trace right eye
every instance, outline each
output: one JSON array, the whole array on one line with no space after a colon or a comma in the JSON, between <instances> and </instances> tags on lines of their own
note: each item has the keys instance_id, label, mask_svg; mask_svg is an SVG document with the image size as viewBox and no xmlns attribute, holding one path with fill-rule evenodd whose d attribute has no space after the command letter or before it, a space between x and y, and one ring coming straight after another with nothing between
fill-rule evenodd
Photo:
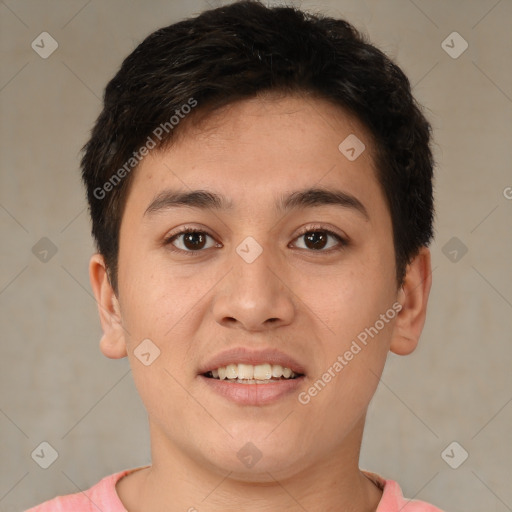
<instances>
[{"instance_id":1,"label":"right eye","mask_svg":"<svg viewBox=\"0 0 512 512\"><path fill-rule=\"evenodd\" d=\"M171 251L184 253L191 255L195 252L201 252L205 247L205 243L208 237L213 239L214 238L203 230L195 228L184 228L182 230L172 234L164 240L165 245L170 247ZM181 242L182 247L177 247L174 242L176 241ZM211 246L205 248L211 248Z\"/></svg>"}]
</instances>

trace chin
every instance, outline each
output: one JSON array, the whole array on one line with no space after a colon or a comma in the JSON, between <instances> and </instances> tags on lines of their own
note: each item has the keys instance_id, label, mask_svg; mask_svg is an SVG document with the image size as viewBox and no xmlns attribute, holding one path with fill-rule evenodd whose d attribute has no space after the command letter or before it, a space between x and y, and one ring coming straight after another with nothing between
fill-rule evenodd
<instances>
[{"instance_id":1,"label":"chin","mask_svg":"<svg viewBox=\"0 0 512 512\"><path fill-rule=\"evenodd\" d=\"M271 433L272 429L265 428L250 432L231 438L221 445L217 441L214 452L209 452L206 456L210 464L216 467L216 470L224 474L230 473L230 478L241 481L252 482L270 482L292 476L298 473L304 465L303 463L307 450L301 441L285 431L281 432L276 431Z\"/></svg>"}]
</instances>

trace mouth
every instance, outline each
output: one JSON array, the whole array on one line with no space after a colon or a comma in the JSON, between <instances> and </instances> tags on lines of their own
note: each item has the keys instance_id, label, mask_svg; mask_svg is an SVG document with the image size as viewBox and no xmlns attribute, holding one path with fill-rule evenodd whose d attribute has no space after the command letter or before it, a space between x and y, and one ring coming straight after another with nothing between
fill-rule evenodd
<instances>
[{"instance_id":1,"label":"mouth","mask_svg":"<svg viewBox=\"0 0 512 512\"><path fill-rule=\"evenodd\" d=\"M241 384L268 384L283 381L295 380L305 375L298 372L294 372L291 368L276 364L267 363L255 365L240 363L232 363L225 366L221 366L206 372L201 375L207 378L222 381Z\"/></svg>"},{"instance_id":2,"label":"mouth","mask_svg":"<svg viewBox=\"0 0 512 512\"><path fill-rule=\"evenodd\" d=\"M220 353L200 366L197 371L197 376L206 393L213 393L212 397L219 397L242 406L259 406L275 404L282 400L289 400L304 384L306 377L306 368L293 357L274 348L270 348L255 350L239 346Z\"/></svg>"}]
</instances>

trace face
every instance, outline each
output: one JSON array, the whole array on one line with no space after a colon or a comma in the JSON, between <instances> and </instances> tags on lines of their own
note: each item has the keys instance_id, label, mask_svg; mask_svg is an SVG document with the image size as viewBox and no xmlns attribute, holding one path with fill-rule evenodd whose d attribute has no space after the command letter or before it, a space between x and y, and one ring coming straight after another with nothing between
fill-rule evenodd
<instances>
[{"instance_id":1,"label":"face","mask_svg":"<svg viewBox=\"0 0 512 512\"><path fill-rule=\"evenodd\" d=\"M397 289L391 218L376 177L368 134L356 120L324 100L288 97L251 100L233 104L195 128L190 126L170 149L148 155L134 174L120 231L118 312L122 329L118 326L116 346L122 345L130 360L134 380L149 415L154 453L178 453L224 475L228 470L243 480L262 480L267 471L281 478L357 453L366 409L374 392L397 327L399 293ZM221 197L225 204L215 206L207 200L176 204L174 194L201 190ZM354 160L350 148L343 153L338 147L350 134L366 144L363 152ZM246 384L211 377L228 365L228 376L255 379ZM338 194L336 203L325 193L299 195L312 188ZM249 383L267 377L267 370L284 376L270 382ZM287 379L277 364L295 371L297 378Z\"/></svg>"}]
</instances>

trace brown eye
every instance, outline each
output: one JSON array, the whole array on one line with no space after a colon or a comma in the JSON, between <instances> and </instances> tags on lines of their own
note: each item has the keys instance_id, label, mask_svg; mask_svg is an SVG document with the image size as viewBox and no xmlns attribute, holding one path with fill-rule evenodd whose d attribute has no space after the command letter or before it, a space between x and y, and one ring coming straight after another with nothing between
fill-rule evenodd
<instances>
[{"instance_id":1,"label":"brown eye","mask_svg":"<svg viewBox=\"0 0 512 512\"><path fill-rule=\"evenodd\" d=\"M330 249L336 250L336 245L338 249L342 248L349 243L343 238L330 230L318 228L310 228L307 230L302 232L296 239L297 240L303 239L305 247L298 247L320 252L329 252ZM329 238L334 238L338 243L334 243L329 246L327 246Z\"/></svg>"},{"instance_id":2,"label":"brown eye","mask_svg":"<svg viewBox=\"0 0 512 512\"><path fill-rule=\"evenodd\" d=\"M325 232L318 231L314 232L311 232L304 235L305 244L308 248L318 250L324 248L327 243L329 236Z\"/></svg>"},{"instance_id":3,"label":"brown eye","mask_svg":"<svg viewBox=\"0 0 512 512\"><path fill-rule=\"evenodd\" d=\"M181 231L173 234L165 240L165 246L171 246L172 252L178 252L189 255L193 255L211 247L221 247L221 244L216 244L212 236L202 230L193 228L186 228ZM295 240L304 239L304 247L298 246L311 252L329 252L342 249L348 245L348 241L339 235L330 230L319 227L311 227L303 231ZM329 244L329 239L334 239L336 242ZM208 237L213 241L208 246Z\"/></svg>"},{"instance_id":4,"label":"brown eye","mask_svg":"<svg viewBox=\"0 0 512 512\"><path fill-rule=\"evenodd\" d=\"M192 229L188 228L178 233L174 234L165 241L165 245L172 245L176 247L176 251L189 252L199 252L205 248L209 248L215 245L215 243L209 246L206 246L208 238L212 238L210 235L203 231L196 229Z\"/></svg>"}]
</instances>

